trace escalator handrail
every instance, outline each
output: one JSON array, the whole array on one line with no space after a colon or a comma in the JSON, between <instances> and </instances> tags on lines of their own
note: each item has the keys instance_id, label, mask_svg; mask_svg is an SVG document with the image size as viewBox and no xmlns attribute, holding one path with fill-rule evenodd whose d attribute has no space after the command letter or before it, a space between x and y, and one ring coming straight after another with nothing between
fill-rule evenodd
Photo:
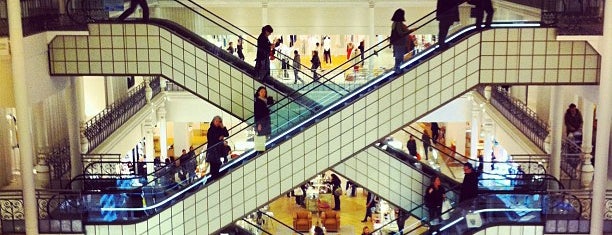
<instances>
[{"instance_id":1,"label":"escalator handrail","mask_svg":"<svg viewBox=\"0 0 612 235\"><path fill-rule=\"evenodd\" d=\"M444 145L441 145L441 147L439 147L435 145L431 145L430 147L437 150L438 152L443 154L454 160L455 162L463 164L466 162L473 162L477 163L479 162L475 160L467 157L456 151L454 151L448 147ZM537 162L527 160L529 161L513 161L509 162L491 161L483 161L483 163L492 164L498 164L519 163L531 163L539 165L543 168L545 174L546 173L547 173L546 169ZM440 148L443 148L454 153L454 155L457 155L466 160L464 162L454 156L449 154L444 151L440 150ZM416 140L423 141L420 137L413 135L409 132L402 128L401 130L408 134L413 136ZM424 133L411 126L408 127L412 128L415 132L422 134ZM496 175L501 175L501 174L489 173L485 171L483 174Z\"/></svg>"},{"instance_id":2,"label":"escalator handrail","mask_svg":"<svg viewBox=\"0 0 612 235\"><path fill-rule=\"evenodd\" d=\"M188 9L213 23L227 31L237 36L240 35L221 25L209 18L200 13L189 6L183 3L178 0L173 0L176 2L182 5ZM201 9L209 13L211 12L207 10L203 7L196 3L191 0L186 0L193 4L197 6ZM274 49L275 53L280 53L279 59L280 57L293 58L287 55L286 55L279 51L275 50ZM257 45L256 45L251 42L247 40L243 40L243 42L247 42L248 43L256 48L257 48ZM300 73L312 79L312 76L303 72L299 70ZM336 85L336 86L340 87L346 92L349 92L342 87L335 84L332 80L332 84ZM253 36L247 33L251 38L258 39ZM301 67L306 67L308 66L303 65L299 62ZM239 28L230 23L230 25L238 29ZM213 14L215 17L219 17L217 15ZM222 21L228 23L228 22L222 19ZM244 32L243 30L239 29L239 31ZM328 88L330 89L336 92L337 92L329 87Z\"/></svg>"},{"instance_id":3,"label":"escalator handrail","mask_svg":"<svg viewBox=\"0 0 612 235\"><path fill-rule=\"evenodd\" d=\"M254 224L251 222L245 219L242 219L244 222L252 226L265 233L266 234L271 235L273 234L265 230L260 226L256 224Z\"/></svg>"},{"instance_id":4,"label":"escalator handrail","mask_svg":"<svg viewBox=\"0 0 612 235\"><path fill-rule=\"evenodd\" d=\"M298 91L308 86L305 86L295 91L291 94L287 95L284 99L296 93L298 94L298 98L304 96L310 92L315 90L320 86L325 84L326 82L331 81L331 78L325 78L325 77L325 75L329 74L331 71L324 75L320 76L326 80L320 83L309 90L303 93L299 93ZM428 14L410 25L411 26L431 15L437 12L434 10ZM354 64L358 64L374 55L375 54L371 54L372 55L364 56L364 60L360 60ZM388 37L387 39L377 44L376 46L372 47L362 53L366 53L367 51L372 49L388 40ZM247 127L240 129L235 133L239 133L251 127L248 124ZM273 112L279 110L290 104L291 103L286 103L286 104L278 108L271 112ZM197 150L203 147L203 146L207 144L208 143L205 143L193 148ZM420 28L434 20L435 20L435 18L431 20L418 27L416 29ZM338 68L348 63L350 60L347 61L336 68ZM245 123L246 123L246 120L245 120L235 126L236 127L240 126L240 124ZM235 128L230 128L230 130L234 129ZM229 136L231 137L235 135L236 134ZM151 174L158 172L156 171ZM199 12L193 11L197 13ZM383 47L383 49L385 48L387 47ZM365 83L363 86L366 85ZM217 143L220 144L222 143Z\"/></svg>"}]
</instances>

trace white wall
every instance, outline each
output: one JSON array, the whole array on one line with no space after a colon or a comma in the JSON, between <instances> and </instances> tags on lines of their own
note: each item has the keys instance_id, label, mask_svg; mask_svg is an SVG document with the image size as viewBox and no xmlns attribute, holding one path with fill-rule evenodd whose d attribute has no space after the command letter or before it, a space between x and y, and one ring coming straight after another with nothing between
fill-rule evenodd
<instances>
[{"instance_id":1,"label":"white wall","mask_svg":"<svg viewBox=\"0 0 612 235\"><path fill-rule=\"evenodd\" d=\"M55 77L51 78L49 74L48 58L47 35L46 33L41 33L30 36L24 38L25 55L27 67L25 71L26 83L28 91L28 100L30 104L33 104L41 101L61 91L69 86L69 79L66 77Z\"/></svg>"},{"instance_id":2,"label":"white wall","mask_svg":"<svg viewBox=\"0 0 612 235\"><path fill-rule=\"evenodd\" d=\"M95 116L107 107L106 100L105 77L101 76L87 76L82 79L83 81L84 99L84 104L85 110L86 120L88 120Z\"/></svg>"},{"instance_id":3,"label":"white wall","mask_svg":"<svg viewBox=\"0 0 612 235\"><path fill-rule=\"evenodd\" d=\"M447 104L419 119L417 122L465 122L471 120L471 101L468 100L466 96L462 96L453 100Z\"/></svg>"}]
</instances>

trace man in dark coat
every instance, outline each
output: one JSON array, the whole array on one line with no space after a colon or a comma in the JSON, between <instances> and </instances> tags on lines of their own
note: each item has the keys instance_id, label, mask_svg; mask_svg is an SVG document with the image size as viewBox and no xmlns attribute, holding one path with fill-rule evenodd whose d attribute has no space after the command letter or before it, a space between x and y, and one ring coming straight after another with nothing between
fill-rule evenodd
<instances>
[{"instance_id":1,"label":"man in dark coat","mask_svg":"<svg viewBox=\"0 0 612 235\"><path fill-rule=\"evenodd\" d=\"M267 37L273 32L273 28L269 25L265 25L267 26L262 27L261 33L258 37L257 42L257 50L255 67L258 78L263 81L270 77L270 53L272 49L272 44Z\"/></svg>"},{"instance_id":2,"label":"man in dark coat","mask_svg":"<svg viewBox=\"0 0 612 235\"><path fill-rule=\"evenodd\" d=\"M422 139L425 156L426 160L428 160L428 152L431 146L432 145L430 136L428 135L427 131L424 131L423 136L422 134Z\"/></svg>"},{"instance_id":3,"label":"man in dark coat","mask_svg":"<svg viewBox=\"0 0 612 235\"><path fill-rule=\"evenodd\" d=\"M476 170L475 172L471 163L465 163L464 166L464 172L465 174L464 179L461 186L460 195L460 202L468 201L476 197L477 196L478 186L478 180L479 174Z\"/></svg>"},{"instance_id":4,"label":"man in dark coat","mask_svg":"<svg viewBox=\"0 0 612 235\"><path fill-rule=\"evenodd\" d=\"M490 27L493 18L494 10L492 6L492 1L490 0L477 0L476 3L475 7L476 13L476 25L477 27L481 27L485 11L487 15L485 23L485 27Z\"/></svg>"},{"instance_id":5,"label":"man in dark coat","mask_svg":"<svg viewBox=\"0 0 612 235\"><path fill-rule=\"evenodd\" d=\"M461 1L455 0L437 0L436 16L439 23L439 30L438 41L440 46L445 45L445 41L450 27L453 23L459 21L459 13L458 6Z\"/></svg>"},{"instance_id":6,"label":"man in dark coat","mask_svg":"<svg viewBox=\"0 0 612 235\"><path fill-rule=\"evenodd\" d=\"M411 135L407 143L407 148L410 155L416 157L417 153L417 147L416 142L414 138L415 137Z\"/></svg>"}]
</instances>

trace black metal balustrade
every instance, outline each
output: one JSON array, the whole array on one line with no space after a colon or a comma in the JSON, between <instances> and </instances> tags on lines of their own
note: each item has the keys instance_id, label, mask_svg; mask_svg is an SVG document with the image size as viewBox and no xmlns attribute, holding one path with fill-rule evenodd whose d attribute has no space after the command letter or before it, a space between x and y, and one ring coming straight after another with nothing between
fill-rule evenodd
<instances>
[{"instance_id":1,"label":"black metal balustrade","mask_svg":"<svg viewBox=\"0 0 612 235\"><path fill-rule=\"evenodd\" d=\"M69 182L71 177L70 172L71 170L70 145L67 139L56 146L49 148L49 151L38 153L44 155L46 161L50 169L49 173L51 185L48 186L51 188L62 188L65 184Z\"/></svg>"},{"instance_id":2,"label":"black metal balustrade","mask_svg":"<svg viewBox=\"0 0 612 235\"><path fill-rule=\"evenodd\" d=\"M85 123L85 129L84 134L88 140L89 143L88 152L94 149L98 146L116 130L140 110L146 103L146 97L145 84L143 83L129 92L127 96L110 105L100 113ZM149 83L153 91L153 97L161 92L158 76Z\"/></svg>"},{"instance_id":3,"label":"black metal balustrade","mask_svg":"<svg viewBox=\"0 0 612 235\"><path fill-rule=\"evenodd\" d=\"M23 34L26 36L50 30L87 30L87 25L78 24L74 21L70 20L67 16L60 14L59 7L59 0L20 0L21 9ZM9 36L8 23L7 0L0 0L0 36Z\"/></svg>"},{"instance_id":4,"label":"black metal balustrade","mask_svg":"<svg viewBox=\"0 0 612 235\"><path fill-rule=\"evenodd\" d=\"M556 27L559 35L603 35L603 10L605 5L603 0L507 0L509 1L521 4L541 8L541 18L543 22Z\"/></svg>"},{"instance_id":5,"label":"black metal balustrade","mask_svg":"<svg viewBox=\"0 0 612 235\"><path fill-rule=\"evenodd\" d=\"M75 233L84 234L84 227L82 223L83 215L81 205L76 199L81 198L79 193L71 191L45 190L36 190L36 202L38 218L38 227L39 233L43 233L64 234ZM0 191L0 208L1 234L25 233L25 206L23 200L22 191L17 190L11 191Z\"/></svg>"},{"instance_id":6,"label":"black metal balustrade","mask_svg":"<svg viewBox=\"0 0 612 235\"><path fill-rule=\"evenodd\" d=\"M545 140L549 133L548 128L548 124L542 120L538 118L537 114L533 111L523 102L513 97L501 87L492 87L491 90L490 104L494 107L516 127L524 134L535 144L542 150L545 151ZM478 89L480 93L484 95L484 86Z\"/></svg>"},{"instance_id":7,"label":"black metal balustrade","mask_svg":"<svg viewBox=\"0 0 612 235\"><path fill-rule=\"evenodd\" d=\"M568 188L580 188L581 178L580 170L579 168L582 164L582 148L573 141L567 138L563 138L562 142L561 153L561 161L560 165L561 169L570 179L561 179Z\"/></svg>"}]
</instances>

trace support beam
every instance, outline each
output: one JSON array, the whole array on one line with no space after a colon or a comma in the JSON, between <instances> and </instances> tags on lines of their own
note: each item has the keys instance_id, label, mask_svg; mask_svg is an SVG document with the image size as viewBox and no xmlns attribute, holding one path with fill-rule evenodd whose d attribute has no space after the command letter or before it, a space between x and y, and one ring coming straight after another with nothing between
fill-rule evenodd
<instances>
[{"instance_id":1,"label":"support beam","mask_svg":"<svg viewBox=\"0 0 612 235\"><path fill-rule=\"evenodd\" d=\"M25 227L26 234L31 235L38 234L38 215L33 168L33 161L34 157L33 150L33 144L31 132L31 113L28 101L28 90L26 86L24 45L21 15L21 8L19 0L8 0L7 5L10 41L10 47L12 58L13 87L17 112L17 119L18 133L20 137L19 141L20 149L21 171Z\"/></svg>"}]
</instances>

